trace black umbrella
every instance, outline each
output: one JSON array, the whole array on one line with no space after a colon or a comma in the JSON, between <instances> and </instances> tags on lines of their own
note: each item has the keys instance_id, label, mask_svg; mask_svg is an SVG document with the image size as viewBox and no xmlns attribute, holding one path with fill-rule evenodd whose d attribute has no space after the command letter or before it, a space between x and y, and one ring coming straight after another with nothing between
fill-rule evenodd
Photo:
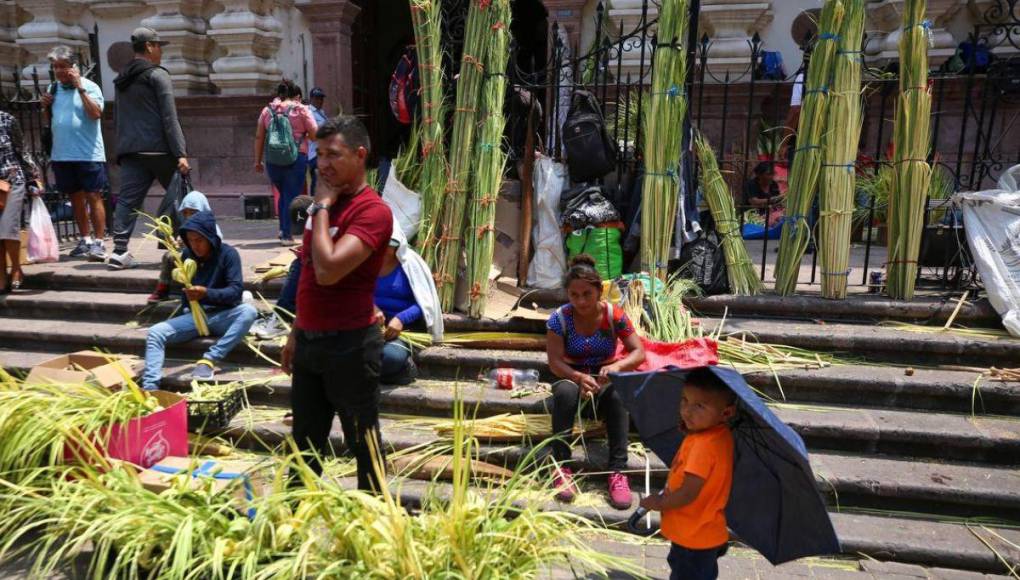
<instances>
[{"instance_id":1,"label":"black umbrella","mask_svg":"<svg viewBox=\"0 0 1020 580\"><path fill-rule=\"evenodd\" d=\"M805 446L800 436L776 417L750 388L739 373L729 368L713 366L708 368L737 395L737 413L731 424L734 441L734 468L732 489L726 511L727 525L745 543L752 546L775 565L808 556L840 553L840 546L822 498L817 489ZM612 375L612 384L629 411L643 443L665 463L670 466L684 436L678 428L678 410L685 378L690 371L673 367L651 372L620 373Z\"/></svg>"}]
</instances>

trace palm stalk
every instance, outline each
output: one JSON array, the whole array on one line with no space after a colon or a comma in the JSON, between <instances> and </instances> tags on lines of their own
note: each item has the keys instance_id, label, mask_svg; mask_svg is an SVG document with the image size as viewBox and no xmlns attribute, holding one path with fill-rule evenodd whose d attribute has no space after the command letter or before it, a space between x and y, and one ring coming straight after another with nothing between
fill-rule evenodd
<instances>
[{"instance_id":1,"label":"palm stalk","mask_svg":"<svg viewBox=\"0 0 1020 580\"><path fill-rule=\"evenodd\" d=\"M496 206L503 177L507 157L501 145L506 122L504 107L507 81L505 75L509 51L511 10L509 0L494 0L490 9L493 14L488 33L491 39L485 62L486 75L481 102L481 132L475 147L472 201L469 226L465 232L469 289L469 316L480 319L484 312L489 292L488 284L494 249Z\"/></svg>"},{"instance_id":2,"label":"palm stalk","mask_svg":"<svg viewBox=\"0 0 1020 580\"><path fill-rule=\"evenodd\" d=\"M421 151L418 191L421 196L421 224L416 242L422 252L432 239L447 180L444 135L444 111L441 33L441 0L409 0L416 43L421 83L420 145Z\"/></svg>"},{"instance_id":3,"label":"palm stalk","mask_svg":"<svg viewBox=\"0 0 1020 580\"><path fill-rule=\"evenodd\" d=\"M782 295L789 295L795 292L799 275L801 261L811 238L811 227L809 221L822 167L822 133L827 117L829 90L838 44L838 34L844 18L844 0L828 0L822 10L819 28L820 34L812 55L805 81L803 102L800 114L797 138L797 145L790 174L787 198L787 213L784 220L775 273L776 277L775 290Z\"/></svg>"},{"instance_id":4,"label":"palm stalk","mask_svg":"<svg viewBox=\"0 0 1020 580\"><path fill-rule=\"evenodd\" d=\"M928 83L928 24L925 20L927 0L907 0L903 12L903 29L899 44L900 66L900 92L894 127L894 155L896 174L895 185L889 198L889 255L887 269L888 278L887 287L891 298L909 300L913 298L917 273L924 212L931 176L931 168L927 161L930 144L931 95Z\"/></svg>"},{"instance_id":5,"label":"palm stalk","mask_svg":"<svg viewBox=\"0 0 1020 580\"><path fill-rule=\"evenodd\" d=\"M737 217L732 195L727 186L719 169L713 149L703 134L699 133L694 141L700 168L700 178L702 191L708 204L721 239L727 267L727 273L731 292L738 295L754 295L761 291L761 281L756 273L741 236L740 223Z\"/></svg>"},{"instance_id":6,"label":"palm stalk","mask_svg":"<svg viewBox=\"0 0 1020 580\"><path fill-rule=\"evenodd\" d=\"M824 161L819 192L820 217L819 228L819 255L821 263L821 290L824 297L831 299L846 299L849 272L849 255L856 189L856 161L862 124L861 90L862 50L865 13L863 0L845 0L845 15L840 30L839 48L828 99L827 124L824 140Z\"/></svg>"},{"instance_id":7,"label":"palm stalk","mask_svg":"<svg viewBox=\"0 0 1020 580\"><path fill-rule=\"evenodd\" d=\"M686 49L689 21L689 0L663 0L660 11L652 77L652 89L645 109L644 126L644 150L645 168L641 222L641 261L643 270L662 280L666 279L668 258L673 236L678 205L679 179L682 156L683 124L687 108L686 84L688 67Z\"/></svg>"},{"instance_id":8,"label":"palm stalk","mask_svg":"<svg viewBox=\"0 0 1020 580\"><path fill-rule=\"evenodd\" d=\"M174 280L186 289L192 289L192 280L198 269L197 263L192 259L184 259L175 239L174 230L169 216L154 217L143 212L138 212L150 222L151 231L143 236L161 244L165 247L172 257L175 267L172 274ZM189 307L199 336L209 336L209 330L207 324L207 318L203 309L198 301L189 300Z\"/></svg>"},{"instance_id":9,"label":"palm stalk","mask_svg":"<svg viewBox=\"0 0 1020 580\"><path fill-rule=\"evenodd\" d=\"M492 33L492 17L491 0L473 0L469 5L466 26L465 41L456 90L456 105L453 115L453 128L449 154L450 173L440 209L439 226L432 230L432 241L426 245L423 257L432 267L443 311L453 310L462 246L462 232L469 187L471 183L474 146L481 96L481 91Z\"/></svg>"}]
</instances>

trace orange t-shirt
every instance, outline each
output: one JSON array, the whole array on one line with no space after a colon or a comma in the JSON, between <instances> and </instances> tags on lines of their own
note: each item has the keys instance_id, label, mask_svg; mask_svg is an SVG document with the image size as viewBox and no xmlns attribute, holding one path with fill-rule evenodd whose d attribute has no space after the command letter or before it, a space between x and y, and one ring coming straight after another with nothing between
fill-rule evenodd
<instances>
[{"instance_id":1,"label":"orange t-shirt","mask_svg":"<svg viewBox=\"0 0 1020 580\"><path fill-rule=\"evenodd\" d=\"M689 549L709 549L724 545L729 540L724 511L728 501L732 482L734 445L729 426L722 424L707 430L687 435L672 463L667 483L667 491L672 492L680 488L687 472L702 478L706 481L696 499L688 505L675 509L663 511L661 518L661 534L674 543Z\"/></svg>"}]
</instances>

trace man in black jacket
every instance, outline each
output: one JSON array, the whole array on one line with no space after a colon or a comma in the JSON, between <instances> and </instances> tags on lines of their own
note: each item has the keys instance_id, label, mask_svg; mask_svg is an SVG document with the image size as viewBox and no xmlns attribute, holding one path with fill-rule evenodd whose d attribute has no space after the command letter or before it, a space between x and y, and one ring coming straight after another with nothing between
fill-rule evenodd
<instances>
[{"instance_id":1,"label":"man in black jacket","mask_svg":"<svg viewBox=\"0 0 1020 580\"><path fill-rule=\"evenodd\" d=\"M121 170L121 184L114 215L114 252L107 261L110 267L117 270L135 267L135 263L128 250L128 243L133 232L138 212L143 206L146 195L154 180L158 180L164 189L168 188L175 172L186 174L189 170L183 133L177 115L169 71L160 66L164 42L153 29L142 27L135 29L131 37L135 58L125 66L114 80L115 89L117 141L116 154Z\"/></svg>"}]
</instances>

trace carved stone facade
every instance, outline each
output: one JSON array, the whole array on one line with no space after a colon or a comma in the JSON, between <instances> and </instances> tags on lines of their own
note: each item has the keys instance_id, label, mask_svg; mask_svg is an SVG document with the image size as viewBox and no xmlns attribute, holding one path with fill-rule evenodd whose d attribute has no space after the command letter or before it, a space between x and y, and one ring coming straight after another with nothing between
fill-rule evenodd
<instances>
[{"instance_id":1,"label":"carved stone facade","mask_svg":"<svg viewBox=\"0 0 1020 580\"><path fill-rule=\"evenodd\" d=\"M212 49L212 39L207 35L208 27L203 15L210 0L149 0L148 4L156 7L156 14L142 20L141 24L157 31L161 37L170 43L164 47L162 64L170 73L176 93L182 95L211 93L209 57Z\"/></svg>"},{"instance_id":2,"label":"carved stone facade","mask_svg":"<svg viewBox=\"0 0 1020 580\"><path fill-rule=\"evenodd\" d=\"M79 23L80 16L86 7L85 3L68 0L40 0L22 1L18 0L16 5L30 14L32 18L17 28L16 44L28 53L22 72L23 78L30 79L34 70L38 71L40 77L44 77L50 67L46 56L55 45L62 44L87 53L88 34Z\"/></svg>"},{"instance_id":3,"label":"carved stone facade","mask_svg":"<svg viewBox=\"0 0 1020 580\"><path fill-rule=\"evenodd\" d=\"M726 0L702 0L699 23L700 33L708 35L711 45L709 52L708 67L713 74L720 77L728 73L736 76L748 72L751 53L751 40L755 33L761 32L773 21L772 1ZM609 15L612 30L618 30L621 23L626 34L641 26L643 14L646 22L651 22L659 14L655 3L640 0L612 0ZM638 38L624 47L623 73L638 76L643 60L646 76L651 60L650 38L656 32L653 24L642 38Z\"/></svg>"},{"instance_id":4,"label":"carved stone facade","mask_svg":"<svg viewBox=\"0 0 1020 580\"><path fill-rule=\"evenodd\" d=\"M902 15L906 0L871 0L867 8L869 37L865 49L865 57L869 63L882 65L899 59L898 48L903 26ZM967 0L928 0L928 19L931 23L930 34L929 62L932 67L939 67L955 53L958 42L946 28L949 23L965 6Z\"/></svg>"},{"instance_id":5,"label":"carved stone facade","mask_svg":"<svg viewBox=\"0 0 1020 580\"><path fill-rule=\"evenodd\" d=\"M14 86L14 76L18 71L18 64L21 60L22 49L17 45L17 30L20 24L18 20L18 10L13 0L0 0L0 90L8 91Z\"/></svg>"}]
</instances>

